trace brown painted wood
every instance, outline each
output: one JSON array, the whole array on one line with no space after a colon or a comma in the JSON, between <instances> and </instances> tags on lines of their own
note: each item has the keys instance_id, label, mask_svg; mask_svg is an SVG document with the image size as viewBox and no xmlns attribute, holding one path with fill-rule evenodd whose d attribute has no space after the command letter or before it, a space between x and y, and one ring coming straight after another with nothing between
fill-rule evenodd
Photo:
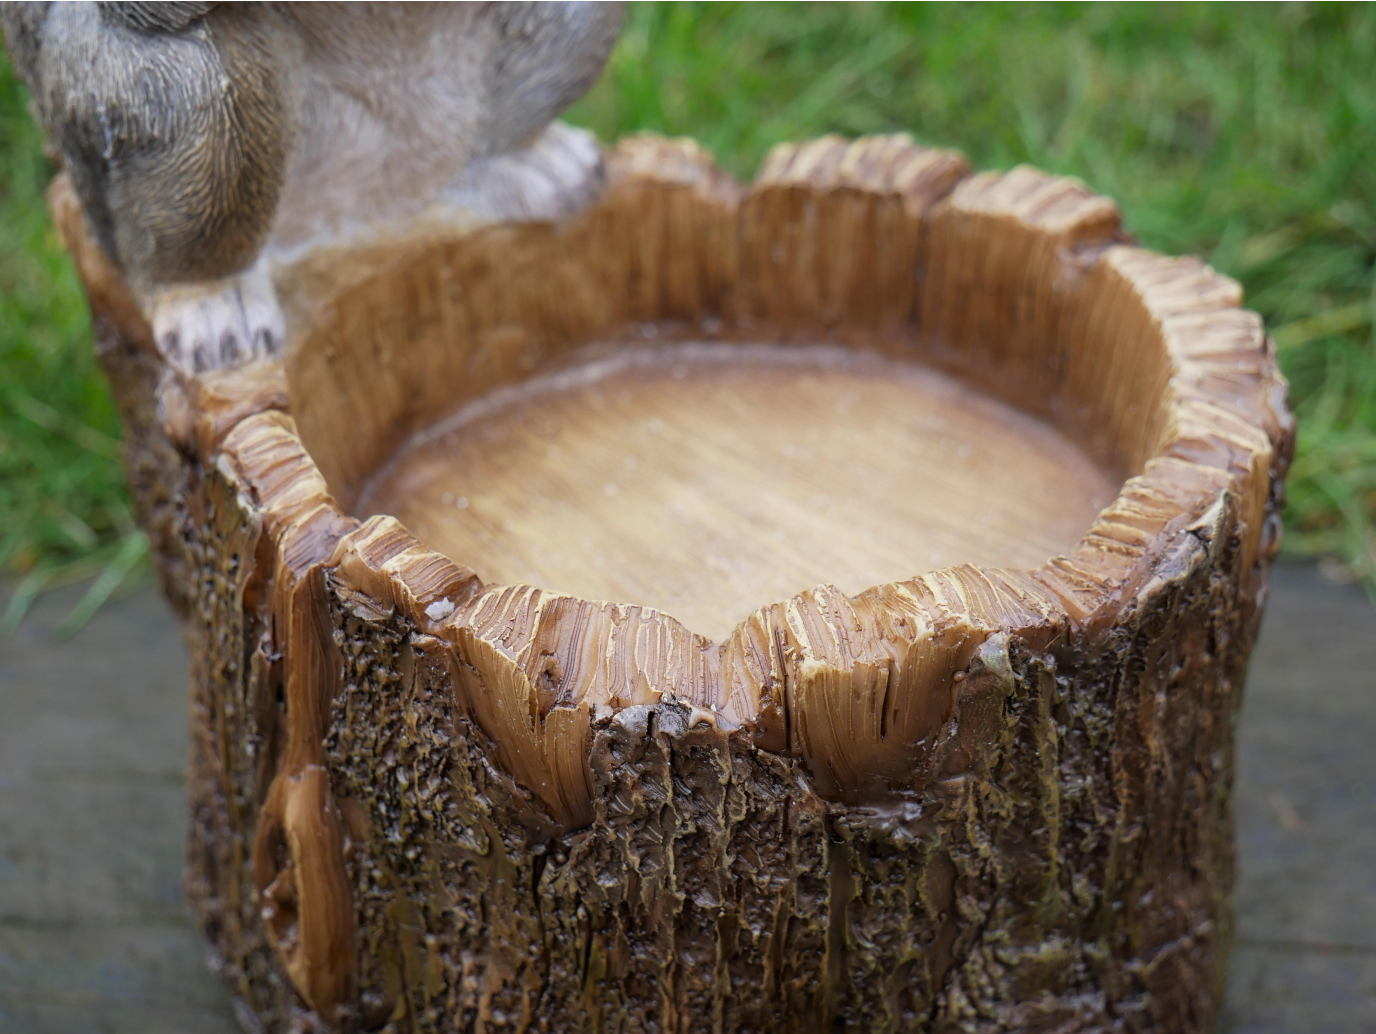
<instances>
[{"instance_id":1,"label":"brown painted wood","mask_svg":"<svg viewBox=\"0 0 1376 1034\"><path fill-rule=\"evenodd\" d=\"M689 342L599 349L596 357L480 399L408 442L366 486L355 508L360 517L391 514L438 552L467 560L487 582L535 584L580 597L653 607L715 641L722 641L764 600L784 599L819 584L835 584L847 593L960 563L1032 568L1072 547L1119 488L1055 428L920 366L830 346L777 347Z\"/></svg>"},{"instance_id":2,"label":"brown painted wood","mask_svg":"<svg viewBox=\"0 0 1376 1034\"><path fill-rule=\"evenodd\" d=\"M568 223L382 242L369 251L314 257L279 276L294 339L285 363L184 380L154 363L146 334L60 182L53 203L89 289L107 368L131 425L130 471L194 654L190 893L232 985L268 1029L697 1031L1211 1029L1230 935L1232 724L1278 538L1279 494L1294 435L1271 345L1234 284L1193 260L1161 258L1124 242L1114 206L1074 183L1028 169L971 175L962 158L888 137L777 148L749 189L727 180L693 144L638 137L616 149L606 197ZM697 569L713 550L756 571L735 588ZM860 514L815 507L810 477L865 505ZM671 491L690 499L690 534L674 530ZM646 475L614 481L629 456Z\"/></svg>"}]
</instances>

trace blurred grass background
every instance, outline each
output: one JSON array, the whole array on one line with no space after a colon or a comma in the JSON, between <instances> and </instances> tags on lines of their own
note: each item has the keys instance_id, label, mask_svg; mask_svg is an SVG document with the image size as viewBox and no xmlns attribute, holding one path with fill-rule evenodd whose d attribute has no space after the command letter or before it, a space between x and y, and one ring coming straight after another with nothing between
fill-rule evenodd
<instances>
[{"instance_id":1,"label":"blurred grass background","mask_svg":"<svg viewBox=\"0 0 1376 1034\"><path fill-rule=\"evenodd\" d=\"M830 132L852 135L908 130L922 143L962 148L977 168L1008 168L1022 161L1078 177L1121 203L1129 230L1148 248L1198 255L1241 282L1277 341L1300 422L1299 451L1288 485L1286 552L1328 557L1330 570L1376 582L1376 5L940 5L634 4L603 81L567 115L608 140L637 129L697 137L729 171L747 179L772 143ZM12 625L33 593L48 584L102 572L74 623L139 564L144 546L132 523L118 460L119 422L94 360L85 304L46 213L42 192L52 171L26 110L26 95L6 65L0 71L0 571L22 577L7 618Z\"/></svg>"}]
</instances>

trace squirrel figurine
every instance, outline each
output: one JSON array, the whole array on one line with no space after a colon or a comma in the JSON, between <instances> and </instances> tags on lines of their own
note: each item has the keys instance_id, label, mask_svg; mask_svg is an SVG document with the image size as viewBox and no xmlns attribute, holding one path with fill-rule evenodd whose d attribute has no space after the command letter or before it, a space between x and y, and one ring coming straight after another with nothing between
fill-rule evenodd
<instances>
[{"instance_id":1,"label":"squirrel figurine","mask_svg":"<svg viewBox=\"0 0 1376 1034\"><path fill-rule=\"evenodd\" d=\"M233 365L279 352L286 332L270 269L319 246L340 244L439 220L466 227L501 221L559 218L592 201L603 182L602 154L591 135L552 120L599 77L620 29L622 5L601 3L366 3L41 2L4 4L0 12L13 61L101 245L124 270L167 360L192 373Z\"/></svg>"}]
</instances>

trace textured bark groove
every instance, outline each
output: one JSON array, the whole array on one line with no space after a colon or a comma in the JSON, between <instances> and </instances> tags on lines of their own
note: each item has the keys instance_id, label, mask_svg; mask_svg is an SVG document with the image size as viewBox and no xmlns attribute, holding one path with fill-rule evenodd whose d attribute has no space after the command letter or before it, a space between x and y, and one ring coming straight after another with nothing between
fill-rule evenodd
<instances>
[{"instance_id":1,"label":"textured bark groove","mask_svg":"<svg viewBox=\"0 0 1376 1034\"><path fill-rule=\"evenodd\" d=\"M1158 257L1126 243L1112 202L1034 169L972 175L964 159L895 137L781 146L749 187L730 181L692 142L632 138L609 155L610 188L592 208L563 222L393 242L356 255L312 257L278 276L295 343L284 362L184 379L160 367L141 319L60 180L52 202L96 313L103 358L127 421L131 480L192 652L190 895L227 979L264 1031L1180 1031L1211 1030L1230 937L1232 725L1262 605L1294 430L1271 345L1234 284L1193 260ZM575 363L592 342L824 343L924 363L1053 422L1123 483L1071 550L1033 569L953 566L849 595L825 584L759 608L715 642L653 608L481 581L482 557L445 557L389 516L354 517L366 481L404 442L462 404Z\"/></svg>"}]
</instances>

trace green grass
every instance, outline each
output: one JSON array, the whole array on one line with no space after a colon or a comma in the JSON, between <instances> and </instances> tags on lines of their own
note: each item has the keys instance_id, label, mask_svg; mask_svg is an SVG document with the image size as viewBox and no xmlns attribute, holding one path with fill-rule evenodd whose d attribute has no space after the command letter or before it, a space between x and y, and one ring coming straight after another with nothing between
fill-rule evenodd
<instances>
[{"instance_id":1,"label":"green grass","mask_svg":"<svg viewBox=\"0 0 1376 1034\"><path fill-rule=\"evenodd\" d=\"M1288 484L1286 551L1334 557L1354 575L1376 586L1376 301L1376 6L681 5L634 5L605 77L568 117L610 139L639 129L697 137L729 171L748 178L772 143L831 132L849 135L907 130L924 143L960 147L979 168L1007 168L1023 161L1078 177L1120 201L1128 227L1145 245L1165 252L1198 254L1239 281L1277 339L1300 422L1299 453ZM129 564L129 510L110 445L119 428L91 355L84 305L43 210L41 189L49 173L24 113L22 93L6 70L0 82L0 565L14 572L87 570L99 562Z\"/></svg>"},{"instance_id":2,"label":"green grass","mask_svg":"<svg viewBox=\"0 0 1376 1034\"><path fill-rule=\"evenodd\" d=\"M120 463L120 422L95 358L86 303L48 215L44 193L53 168L43 155L41 134L28 117L26 93L0 58L0 287L0 574L21 575L0 622L0 633L17 624L35 594L50 585L98 576L66 625L74 629L132 571L138 570L147 546L135 527Z\"/></svg>"}]
</instances>

